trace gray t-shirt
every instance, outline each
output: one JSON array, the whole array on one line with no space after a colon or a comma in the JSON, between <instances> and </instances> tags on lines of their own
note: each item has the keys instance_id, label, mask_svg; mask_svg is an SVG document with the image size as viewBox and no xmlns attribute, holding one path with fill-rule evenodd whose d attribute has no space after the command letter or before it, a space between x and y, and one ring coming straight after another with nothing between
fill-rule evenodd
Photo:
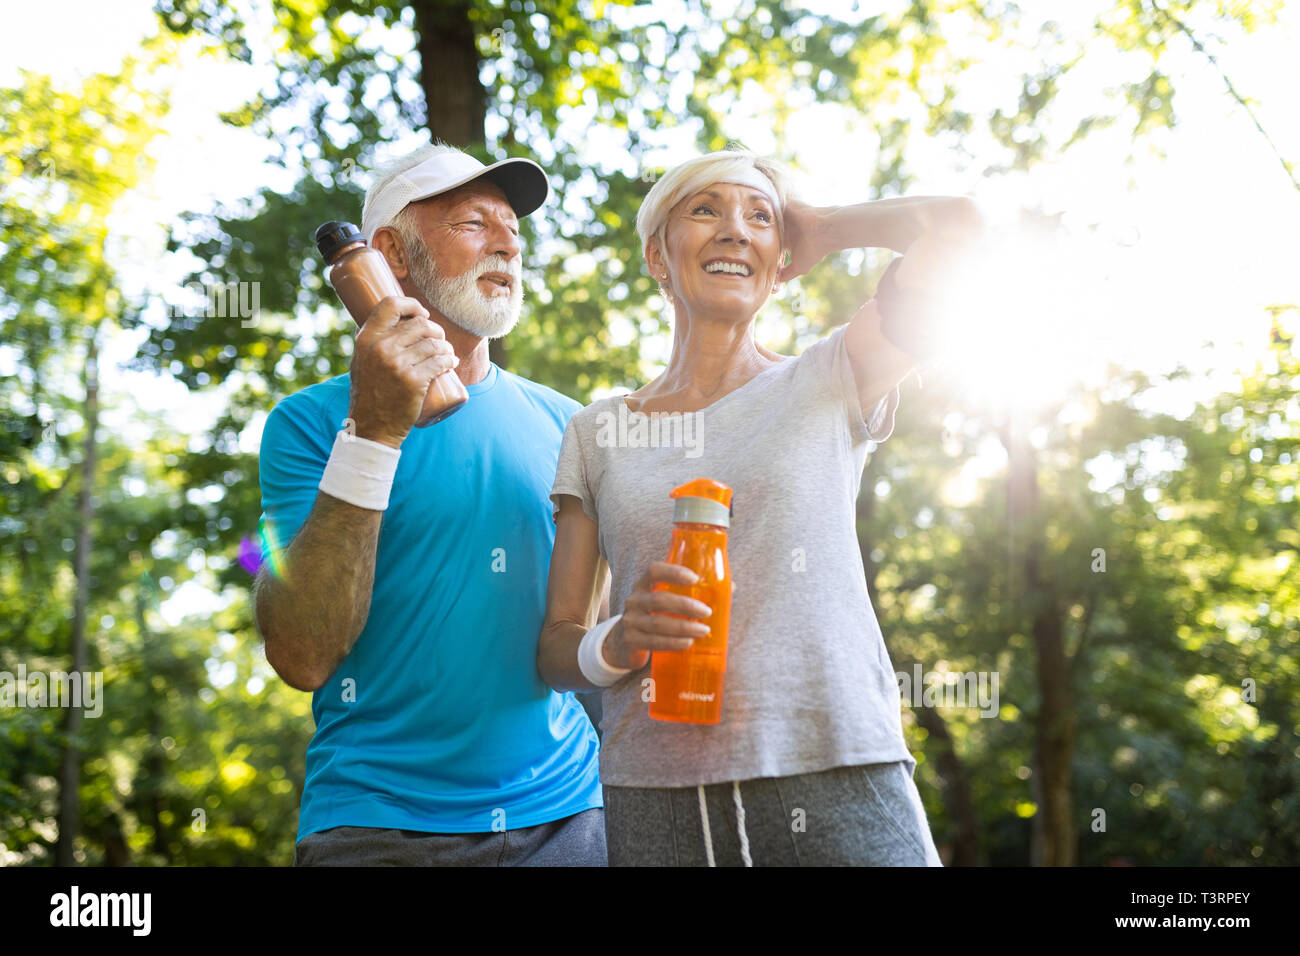
<instances>
[{"instance_id":1,"label":"gray t-shirt","mask_svg":"<svg viewBox=\"0 0 1300 956\"><path fill-rule=\"evenodd\" d=\"M651 666L627 675L603 693L601 781L617 787L677 787L815 772L840 766L899 761L916 766L902 736L900 692L868 594L855 527L857 496L868 451L891 434L899 395L896 388L863 420L842 326L799 356L774 365L699 412L677 415L630 413L621 395L600 400L574 414L566 429L551 497L573 495L599 527L599 547L612 572L611 614L619 614L649 563L666 559L673 523L672 489L697 477L716 479L735 490L728 551L734 587L720 725L693 725L652 720L642 690Z\"/></svg>"}]
</instances>

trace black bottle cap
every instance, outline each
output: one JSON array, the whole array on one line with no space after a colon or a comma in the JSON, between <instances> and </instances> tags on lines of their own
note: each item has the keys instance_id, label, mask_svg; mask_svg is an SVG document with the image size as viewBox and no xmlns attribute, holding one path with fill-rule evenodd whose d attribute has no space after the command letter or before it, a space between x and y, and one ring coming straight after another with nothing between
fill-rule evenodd
<instances>
[{"instance_id":1,"label":"black bottle cap","mask_svg":"<svg viewBox=\"0 0 1300 956\"><path fill-rule=\"evenodd\" d=\"M358 228L351 223L338 221L330 221L323 224L316 230L315 241L319 251L326 263L330 263L340 250L347 245L358 242L364 242L364 237Z\"/></svg>"}]
</instances>

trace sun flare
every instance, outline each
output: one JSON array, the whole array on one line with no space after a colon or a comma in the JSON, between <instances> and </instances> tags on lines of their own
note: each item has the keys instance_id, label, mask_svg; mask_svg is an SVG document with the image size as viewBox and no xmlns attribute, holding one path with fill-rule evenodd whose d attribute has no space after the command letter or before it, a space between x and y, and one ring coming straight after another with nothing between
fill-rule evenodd
<instances>
[{"instance_id":1,"label":"sun flare","mask_svg":"<svg viewBox=\"0 0 1300 956\"><path fill-rule=\"evenodd\" d=\"M1106 343L1118 311L1104 303L1109 291L1099 285L1090 285L1089 242L1015 228L994 232L970 259L943 279L939 297L945 304L943 326L948 346L941 373L974 409L1033 411L1063 399L1075 385L1091 378L1105 361Z\"/></svg>"}]
</instances>

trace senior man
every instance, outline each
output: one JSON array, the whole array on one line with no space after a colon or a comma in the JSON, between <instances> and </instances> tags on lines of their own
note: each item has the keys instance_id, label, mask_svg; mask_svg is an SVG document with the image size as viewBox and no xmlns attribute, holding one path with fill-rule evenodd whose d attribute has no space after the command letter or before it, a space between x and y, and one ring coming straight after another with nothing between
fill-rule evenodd
<instances>
[{"instance_id":1,"label":"senior man","mask_svg":"<svg viewBox=\"0 0 1300 956\"><path fill-rule=\"evenodd\" d=\"M579 700L544 685L534 666L554 534L549 498L563 432L579 403L495 366L488 358L488 342L511 331L523 302L518 218L540 207L550 192L541 167L519 158L485 166L458 149L435 143L381 170L365 199L361 232L388 260L407 297L384 298L358 332L349 372L286 397L269 414L260 446L265 561L256 581L255 614L271 666L294 688L312 691L316 731L308 747L295 865L606 865L597 735ZM452 368L470 395L459 411L432 425L418 428L433 378Z\"/></svg>"}]
</instances>

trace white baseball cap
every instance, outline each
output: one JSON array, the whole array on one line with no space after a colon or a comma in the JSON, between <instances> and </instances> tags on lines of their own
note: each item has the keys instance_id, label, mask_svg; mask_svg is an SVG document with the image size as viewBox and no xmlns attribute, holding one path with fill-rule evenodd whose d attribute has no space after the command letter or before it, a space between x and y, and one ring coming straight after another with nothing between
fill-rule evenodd
<instances>
[{"instance_id":1,"label":"white baseball cap","mask_svg":"<svg viewBox=\"0 0 1300 956\"><path fill-rule=\"evenodd\" d=\"M395 216L410 203L441 194L480 178L487 178L502 188L517 217L526 216L542 205L549 196L549 184L543 169L530 159L511 158L486 166L475 158L459 150L446 150L395 176L365 204L362 217L362 231L368 244L372 242L376 229L390 224Z\"/></svg>"}]
</instances>

